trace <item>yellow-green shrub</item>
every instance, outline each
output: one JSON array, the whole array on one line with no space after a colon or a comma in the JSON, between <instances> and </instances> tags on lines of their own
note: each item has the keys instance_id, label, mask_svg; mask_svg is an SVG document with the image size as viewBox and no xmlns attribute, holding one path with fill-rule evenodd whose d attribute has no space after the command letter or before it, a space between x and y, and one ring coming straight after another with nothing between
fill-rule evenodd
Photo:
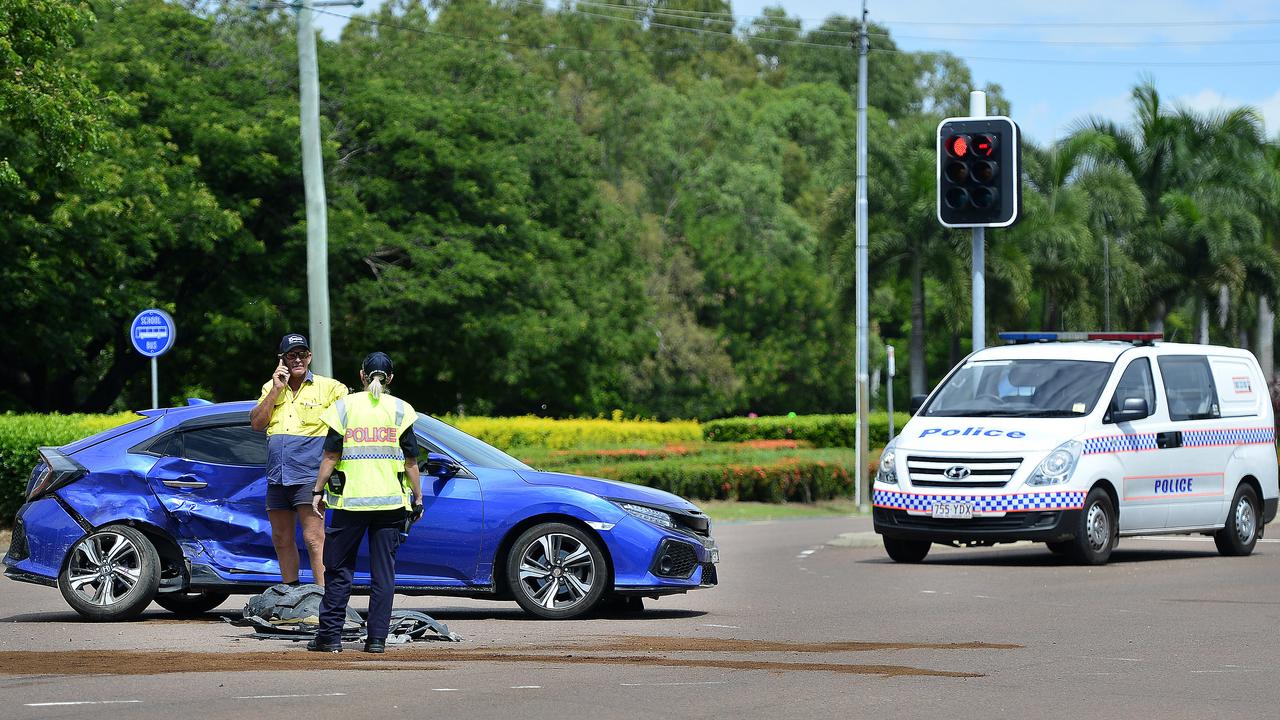
<instances>
[{"instance_id":1,"label":"yellow-green shrub","mask_svg":"<svg viewBox=\"0 0 1280 720\"><path fill-rule=\"evenodd\" d=\"M553 449L589 448L642 444L660 445L675 442L695 442L701 440L702 432L697 421L676 421L666 422L639 420L577 419L562 420L525 416L512 418L469 417L465 418L448 417L443 419L465 432L503 450L521 447L539 447Z\"/></svg>"}]
</instances>

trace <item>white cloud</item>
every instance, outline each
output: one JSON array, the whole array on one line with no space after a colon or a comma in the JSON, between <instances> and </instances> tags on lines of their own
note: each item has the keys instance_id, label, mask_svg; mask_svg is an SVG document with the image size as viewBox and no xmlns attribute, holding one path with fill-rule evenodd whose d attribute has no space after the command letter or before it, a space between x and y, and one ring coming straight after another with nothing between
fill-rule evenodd
<instances>
[{"instance_id":1,"label":"white cloud","mask_svg":"<svg viewBox=\"0 0 1280 720\"><path fill-rule=\"evenodd\" d=\"M1236 108L1248 105L1258 110L1263 117L1266 136L1275 137L1280 131L1280 89L1270 97L1249 101L1224 96L1215 90L1206 88L1193 95L1178 97L1175 102L1179 105L1203 113Z\"/></svg>"}]
</instances>

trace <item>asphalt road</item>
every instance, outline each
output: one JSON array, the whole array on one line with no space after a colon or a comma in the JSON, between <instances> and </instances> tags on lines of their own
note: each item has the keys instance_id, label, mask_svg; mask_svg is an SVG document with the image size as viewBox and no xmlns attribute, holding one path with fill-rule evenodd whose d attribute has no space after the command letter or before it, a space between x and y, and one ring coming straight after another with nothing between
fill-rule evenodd
<instances>
[{"instance_id":1,"label":"asphalt road","mask_svg":"<svg viewBox=\"0 0 1280 720\"><path fill-rule=\"evenodd\" d=\"M715 532L723 551L719 587L651 602L641 615L554 623L527 619L514 604L397 596L397 606L432 614L465 638L464 644L420 643L374 658L351 646L341 655L319 656L285 641L257 641L217 617L237 613L245 598L236 596L217 611L195 621L174 621L155 605L138 622L104 625L81 624L55 590L0 579L0 716L7 718L337 717L598 718L923 718L1280 718L1280 542L1267 538L1249 558L1220 558L1208 538L1124 539L1109 566L1073 567L1035 544L970 550L936 548L922 566L895 565L884 555L864 518L718 525Z\"/></svg>"}]
</instances>

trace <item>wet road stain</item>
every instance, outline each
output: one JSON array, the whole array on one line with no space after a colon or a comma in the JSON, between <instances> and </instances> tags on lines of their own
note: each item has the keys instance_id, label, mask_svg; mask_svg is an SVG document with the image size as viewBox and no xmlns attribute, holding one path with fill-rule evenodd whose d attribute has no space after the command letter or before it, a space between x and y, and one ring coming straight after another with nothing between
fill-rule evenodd
<instances>
[{"instance_id":1,"label":"wet road stain","mask_svg":"<svg viewBox=\"0 0 1280 720\"><path fill-rule=\"evenodd\" d=\"M1018 649L1021 645L977 642L955 643L898 643L843 641L815 643L706 638L623 636L597 638L574 644L554 653L537 647L446 648L434 643L391 649L387 655L373 656L356 651L339 654L308 653L299 644L285 650L245 652L121 651L0 651L0 675L153 675L173 673L287 671L333 669L352 670L423 671L444 669L447 664L476 662L599 665L639 665L655 667L710 668L778 672L825 672L889 677L920 676L963 678L984 677L983 672L943 670L881 663L793 662L759 659L759 653L833 653L916 650L969 651ZM360 647L352 642L350 650Z\"/></svg>"}]
</instances>

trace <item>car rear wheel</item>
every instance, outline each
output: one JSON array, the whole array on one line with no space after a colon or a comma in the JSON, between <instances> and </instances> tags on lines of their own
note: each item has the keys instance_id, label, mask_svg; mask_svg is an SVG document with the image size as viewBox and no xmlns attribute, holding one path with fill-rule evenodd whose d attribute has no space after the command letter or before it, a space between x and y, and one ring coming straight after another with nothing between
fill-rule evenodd
<instances>
[{"instance_id":1,"label":"car rear wheel","mask_svg":"<svg viewBox=\"0 0 1280 720\"><path fill-rule=\"evenodd\" d=\"M1246 556L1252 553L1259 536L1258 507L1257 497L1252 487L1242 484L1237 488L1224 528L1213 535L1215 543L1220 553L1226 556Z\"/></svg>"},{"instance_id":2,"label":"car rear wheel","mask_svg":"<svg viewBox=\"0 0 1280 720\"><path fill-rule=\"evenodd\" d=\"M920 563L927 555L931 547L931 542L899 539L884 536L883 541L885 549L890 558L899 563Z\"/></svg>"},{"instance_id":3,"label":"car rear wheel","mask_svg":"<svg viewBox=\"0 0 1280 720\"><path fill-rule=\"evenodd\" d=\"M160 578L160 563L158 553L145 535L133 528L115 524L92 533L73 545L58 579L59 590L70 606L86 619L96 621L114 621L130 619L139 615L155 597Z\"/></svg>"},{"instance_id":4,"label":"car rear wheel","mask_svg":"<svg viewBox=\"0 0 1280 720\"><path fill-rule=\"evenodd\" d=\"M155 598L156 604L182 617L189 617L196 616L211 610L226 601L230 597L228 593L205 591L185 591L181 592L157 594Z\"/></svg>"},{"instance_id":5,"label":"car rear wheel","mask_svg":"<svg viewBox=\"0 0 1280 720\"><path fill-rule=\"evenodd\" d=\"M1072 544L1069 540L1062 542L1047 542L1046 545L1050 552L1056 555L1065 555L1070 553L1072 549Z\"/></svg>"},{"instance_id":6,"label":"car rear wheel","mask_svg":"<svg viewBox=\"0 0 1280 720\"><path fill-rule=\"evenodd\" d=\"M521 534L512 547L506 562L507 580L515 599L525 611L543 619L567 619L579 617L593 610L602 598L609 580L603 551L598 541L583 530L564 523L544 523L535 526Z\"/></svg>"},{"instance_id":7,"label":"car rear wheel","mask_svg":"<svg viewBox=\"0 0 1280 720\"><path fill-rule=\"evenodd\" d=\"M1076 535L1071 548L1073 557L1079 562L1090 565L1101 565L1107 562L1117 543L1118 537L1118 524L1110 496L1100 488L1094 488L1087 495L1076 530Z\"/></svg>"}]
</instances>

